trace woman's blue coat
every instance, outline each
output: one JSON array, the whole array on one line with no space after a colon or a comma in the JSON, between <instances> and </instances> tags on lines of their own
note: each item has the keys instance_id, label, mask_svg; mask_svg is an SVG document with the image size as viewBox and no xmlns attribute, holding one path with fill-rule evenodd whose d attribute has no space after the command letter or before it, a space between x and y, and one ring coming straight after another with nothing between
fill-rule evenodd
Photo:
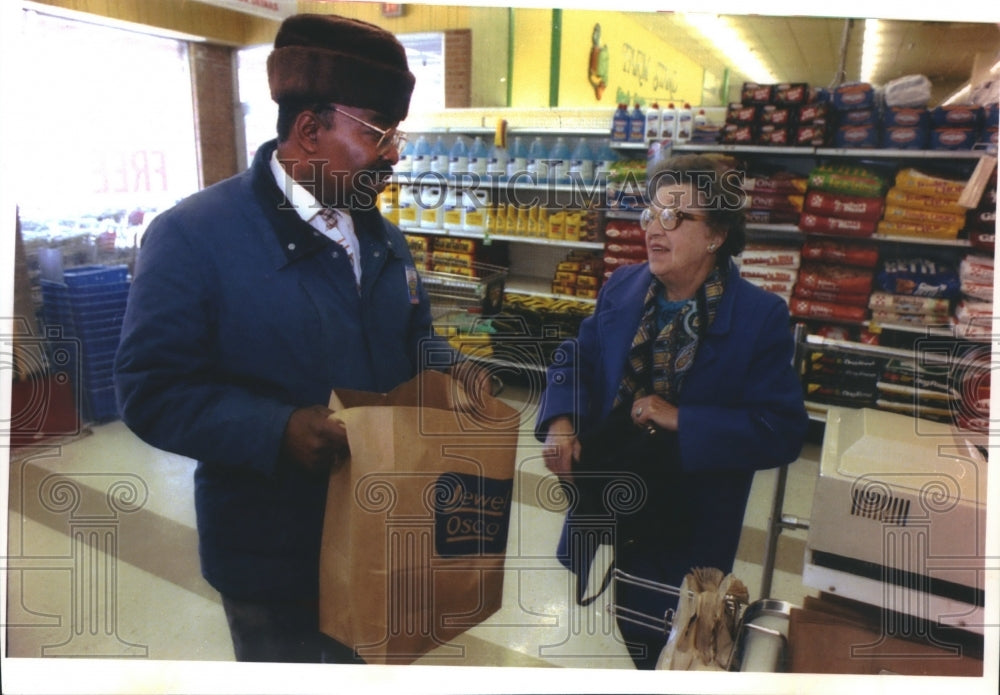
<instances>
[{"instance_id":1,"label":"woman's blue coat","mask_svg":"<svg viewBox=\"0 0 1000 695\"><path fill-rule=\"evenodd\" d=\"M702 340L679 397L679 463L682 474L672 499L652 501L659 506L681 503L690 511L688 541L683 548L664 546L662 552L674 556L657 559L677 584L693 566L713 566L729 572L736 553L748 494L755 471L795 461L800 452L808 427L801 383L792 365L794 345L786 302L740 278L736 264L730 264L726 288L715 319ZM576 417L581 432L588 432L610 412L643 310L644 299L651 277L647 263L624 267L613 274L600 292L595 313L582 322L578 337L563 344L554 354L537 420L536 437L544 439L547 423L557 415ZM559 557L570 567L571 548L586 546L567 537L575 522L570 509L560 545ZM572 566L587 569L589 557L577 558ZM655 540L658 530L650 527L649 536Z\"/></svg>"}]
</instances>

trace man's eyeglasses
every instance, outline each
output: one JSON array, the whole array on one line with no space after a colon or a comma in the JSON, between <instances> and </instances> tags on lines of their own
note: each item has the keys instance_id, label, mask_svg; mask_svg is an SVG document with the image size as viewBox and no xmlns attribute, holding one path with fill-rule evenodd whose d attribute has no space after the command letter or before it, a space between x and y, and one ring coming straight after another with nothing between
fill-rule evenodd
<instances>
[{"instance_id":1,"label":"man's eyeglasses","mask_svg":"<svg viewBox=\"0 0 1000 695\"><path fill-rule=\"evenodd\" d=\"M387 129L381 128L341 109L337 109L335 105L332 106L336 112L382 135L376 144L376 150L380 155L394 148L398 152L402 150L407 141L407 137L405 133L398 130L394 127Z\"/></svg>"},{"instance_id":2,"label":"man's eyeglasses","mask_svg":"<svg viewBox=\"0 0 1000 695\"><path fill-rule=\"evenodd\" d=\"M670 231L676 229L682 221L689 219L694 220L704 220L709 219L707 215L689 213L681 211L675 208L665 208L660 211L659 215L656 215L651 207L647 207L642 212L639 221L640 227L645 232L656 218L664 231Z\"/></svg>"}]
</instances>

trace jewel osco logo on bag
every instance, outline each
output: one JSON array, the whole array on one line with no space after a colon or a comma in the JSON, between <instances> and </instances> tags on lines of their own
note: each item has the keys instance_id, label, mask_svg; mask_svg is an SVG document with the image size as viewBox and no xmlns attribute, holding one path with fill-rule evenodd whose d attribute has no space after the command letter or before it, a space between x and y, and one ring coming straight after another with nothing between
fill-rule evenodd
<instances>
[{"instance_id":1,"label":"jewel osco logo on bag","mask_svg":"<svg viewBox=\"0 0 1000 695\"><path fill-rule=\"evenodd\" d=\"M509 522L513 480L502 480L454 472L441 474L436 482L434 491L435 509L435 546L437 554L445 557L505 553Z\"/></svg>"}]
</instances>

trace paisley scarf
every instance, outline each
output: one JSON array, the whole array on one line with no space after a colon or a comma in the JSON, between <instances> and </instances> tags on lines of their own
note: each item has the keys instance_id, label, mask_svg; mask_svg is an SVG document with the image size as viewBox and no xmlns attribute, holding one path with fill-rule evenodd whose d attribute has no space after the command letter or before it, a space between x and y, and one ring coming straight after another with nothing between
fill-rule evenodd
<instances>
[{"instance_id":1,"label":"paisley scarf","mask_svg":"<svg viewBox=\"0 0 1000 695\"><path fill-rule=\"evenodd\" d=\"M675 405L685 377L693 363L700 340L714 319L725 288L722 274L716 267L693 298L686 303L661 330L657 330L658 305L657 298L664 290L662 282L652 277L644 302L644 311L630 349L622 381L619 386L614 405L630 404L636 398L654 393Z\"/></svg>"}]
</instances>

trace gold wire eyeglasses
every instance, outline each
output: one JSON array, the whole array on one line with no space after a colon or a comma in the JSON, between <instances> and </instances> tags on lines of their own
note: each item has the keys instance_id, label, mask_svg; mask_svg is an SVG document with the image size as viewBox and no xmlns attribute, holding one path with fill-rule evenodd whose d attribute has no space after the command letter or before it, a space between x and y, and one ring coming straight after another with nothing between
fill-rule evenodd
<instances>
[{"instance_id":1,"label":"gold wire eyeglasses","mask_svg":"<svg viewBox=\"0 0 1000 695\"><path fill-rule=\"evenodd\" d=\"M376 145L376 151L380 154L394 148L398 152L402 150L407 140L407 135L393 127L386 129L381 128L341 109L335 105L331 105L337 113L339 113L381 135Z\"/></svg>"}]
</instances>

